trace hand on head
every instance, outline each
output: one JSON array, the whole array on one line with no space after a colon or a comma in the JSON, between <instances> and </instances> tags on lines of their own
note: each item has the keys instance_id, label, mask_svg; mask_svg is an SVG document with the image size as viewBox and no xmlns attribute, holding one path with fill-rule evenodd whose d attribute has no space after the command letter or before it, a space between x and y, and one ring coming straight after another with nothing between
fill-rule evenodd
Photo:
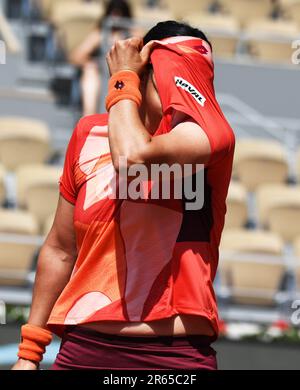
<instances>
[{"instance_id":1,"label":"hand on head","mask_svg":"<svg viewBox=\"0 0 300 390\"><path fill-rule=\"evenodd\" d=\"M152 50L155 45L155 41L150 41L147 45L143 46L143 39L135 37L125 40L121 40L116 42L108 53L106 58L110 73L111 76L118 72L124 70L130 70L135 72L139 75L141 75L149 62Z\"/></svg>"}]
</instances>

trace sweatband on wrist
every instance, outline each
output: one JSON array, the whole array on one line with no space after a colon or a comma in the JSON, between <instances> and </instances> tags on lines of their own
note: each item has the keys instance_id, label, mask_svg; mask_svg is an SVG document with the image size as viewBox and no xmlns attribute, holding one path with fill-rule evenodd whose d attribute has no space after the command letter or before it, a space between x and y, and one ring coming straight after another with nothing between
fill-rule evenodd
<instances>
[{"instance_id":1,"label":"sweatband on wrist","mask_svg":"<svg viewBox=\"0 0 300 390\"><path fill-rule=\"evenodd\" d=\"M52 333L46 329L33 325L27 324L21 327L21 342L19 348L18 357L24 359L32 361L36 363L40 363L42 361L46 346L50 344L52 340Z\"/></svg>"},{"instance_id":2,"label":"sweatband on wrist","mask_svg":"<svg viewBox=\"0 0 300 390\"><path fill-rule=\"evenodd\" d=\"M139 88L140 86L140 79L136 72L125 70L117 73L113 75L109 81L108 94L106 100L106 108L108 112L111 108L111 107L120 101L126 99L134 101L140 107L142 100L142 96Z\"/></svg>"}]
</instances>

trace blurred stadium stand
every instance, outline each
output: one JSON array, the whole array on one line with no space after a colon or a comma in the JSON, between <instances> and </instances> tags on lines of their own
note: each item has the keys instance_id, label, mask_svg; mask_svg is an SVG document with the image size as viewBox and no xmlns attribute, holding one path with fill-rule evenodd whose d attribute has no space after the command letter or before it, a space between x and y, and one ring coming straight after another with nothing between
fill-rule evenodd
<instances>
[{"instance_id":1,"label":"blurred stadium stand","mask_svg":"<svg viewBox=\"0 0 300 390\"><path fill-rule=\"evenodd\" d=\"M279 291L279 287L283 278L286 268L285 264L282 258L284 244L282 239L274 233L260 230L232 229L224 232L221 248L223 255L222 261L220 267L224 287L229 288L230 296L234 302L246 305L270 306L276 304L276 295Z\"/></svg>"},{"instance_id":2,"label":"blurred stadium stand","mask_svg":"<svg viewBox=\"0 0 300 390\"><path fill-rule=\"evenodd\" d=\"M133 23L143 31L158 21L174 18L187 21L205 31L213 43L216 62L216 91L222 107L238 136L233 178L228 197L228 214L221 249L220 271L216 283L222 317L226 320L244 320L268 323L289 313L291 303L300 293L300 188L300 138L299 85L299 65L292 64L292 41L300 38L300 0L190 0L180 1L174 0L148 1L131 0L135 18ZM70 53L98 23L104 9L104 0L84 2L79 0L1 0L4 24L0 21L0 35L7 41L8 55L7 64L1 67L0 82L0 225L0 298L8 303L29 304L31 296L31 289L38 249L52 224L57 197L57 184L64 157L64 153L74 125L80 115L80 97L76 79L76 69L68 61ZM104 82L99 110L103 110L107 73L102 63ZM107 22L104 33L108 38L112 26ZM19 43L22 52L14 51ZM103 52L108 49L104 41Z\"/></svg>"}]
</instances>

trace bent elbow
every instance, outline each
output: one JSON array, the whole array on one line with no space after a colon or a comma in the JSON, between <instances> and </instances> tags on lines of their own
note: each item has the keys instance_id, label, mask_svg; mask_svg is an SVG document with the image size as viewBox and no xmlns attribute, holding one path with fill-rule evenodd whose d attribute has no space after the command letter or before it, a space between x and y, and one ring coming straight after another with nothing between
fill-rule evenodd
<instances>
[{"instance_id":1,"label":"bent elbow","mask_svg":"<svg viewBox=\"0 0 300 390\"><path fill-rule=\"evenodd\" d=\"M115 158L113 158L113 165L115 170L118 174L123 173L128 173L130 168L134 166L145 165L145 160L143 159L141 154L136 152L132 152L134 153L127 153L126 156L119 156Z\"/></svg>"}]
</instances>

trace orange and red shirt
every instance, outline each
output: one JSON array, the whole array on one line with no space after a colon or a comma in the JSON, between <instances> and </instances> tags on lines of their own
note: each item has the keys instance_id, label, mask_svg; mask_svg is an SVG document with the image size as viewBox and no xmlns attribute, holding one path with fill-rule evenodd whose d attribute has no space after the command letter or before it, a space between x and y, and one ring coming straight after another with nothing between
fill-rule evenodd
<instances>
[{"instance_id":1,"label":"orange and red shirt","mask_svg":"<svg viewBox=\"0 0 300 390\"><path fill-rule=\"evenodd\" d=\"M74 131L68 147L63 174L60 181L60 194L74 206L74 219L78 256L71 278L55 304L48 322L48 328L61 336L66 326L103 321L146 322L168 318L180 314L187 314L206 317L218 335L218 319L216 299L213 286L218 264L218 250L226 212L226 199L231 175L235 141L233 133L216 100L213 86L214 68L209 44L199 39L188 37L177 37L158 42L151 58L163 110L163 117L155 137L172 131L172 118L177 111L187 114L200 125L207 135L211 148L211 158L205 169L204 205L201 210L192 211L186 208L187 199L153 200L150 195L144 199L114 199L113 194L117 175L113 167L108 138L108 115L95 115L81 119Z\"/></svg>"}]
</instances>

